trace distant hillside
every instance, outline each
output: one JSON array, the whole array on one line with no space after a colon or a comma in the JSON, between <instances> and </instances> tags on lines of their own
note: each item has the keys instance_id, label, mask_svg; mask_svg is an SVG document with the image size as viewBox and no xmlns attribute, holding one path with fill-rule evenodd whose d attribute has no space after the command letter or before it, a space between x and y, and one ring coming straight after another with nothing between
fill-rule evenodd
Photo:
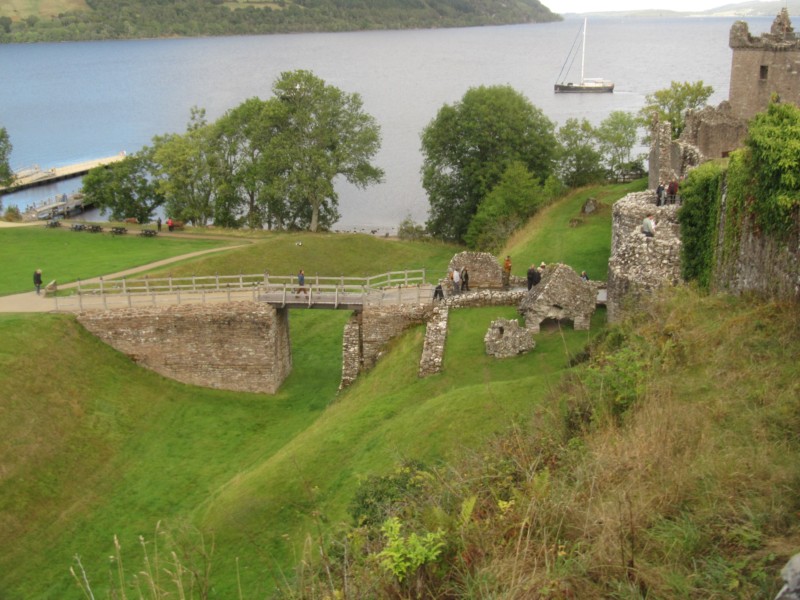
<instances>
[{"instance_id":1,"label":"distant hillside","mask_svg":"<svg viewBox=\"0 0 800 600\"><path fill-rule=\"evenodd\" d=\"M86 0L85 4L76 0L55 0L45 3L28 0L11 0L0 5L0 43L23 42L178 37L305 32L454 27L555 21L561 19L537 0L511 0L501 3L484 0L280 0L273 2L254 0L178 0L166 3L158 0Z\"/></svg>"}]
</instances>

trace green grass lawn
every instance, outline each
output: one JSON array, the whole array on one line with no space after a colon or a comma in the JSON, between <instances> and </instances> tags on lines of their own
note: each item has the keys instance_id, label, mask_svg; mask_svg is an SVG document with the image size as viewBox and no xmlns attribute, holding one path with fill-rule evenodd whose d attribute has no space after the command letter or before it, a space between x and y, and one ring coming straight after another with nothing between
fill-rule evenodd
<instances>
[{"instance_id":1,"label":"green grass lawn","mask_svg":"<svg viewBox=\"0 0 800 600\"><path fill-rule=\"evenodd\" d=\"M139 367L83 330L71 317L51 315L0 315L0 389L4 390L0 428L0 596L4 598L82 598L67 571L78 553L99 597L103 597L118 566L108 560L114 553L113 536L119 535L126 572L131 576L143 568L138 536L146 538L151 552L157 522L175 532L194 529L215 545L213 562L214 598L236 598L238 577L247 597L265 597L292 567L308 534L319 535L347 518L346 508L360 477L389 471L403 457L436 463L491 436L531 409L590 338L588 333L550 328L538 335L534 353L500 361L486 357L482 340L492 318L516 316L514 307L452 311L442 373L422 380L416 376L425 328L415 327L393 342L377 367L339 395L342 329L348 313L332 311L293 311L290 318L294 370L275 396L218 391L178 384ZM430 280L442 274L457 247L431 243L406 243L359 235L269 234L249 246L168 268L174 275L249 272L291 273L302 267L309 274L366 274L405 268L427 268ZM37 229L27 235L51 248L89 234ZM123 267L105 264L105 254L86 253L79 263L94 274ZM197 535L187 535L182 546L191 562L201 554ZM134 243L145 248L161 239L114 238L107 243ZM119 254L131 265L135 247L119 244ZM593 333L602 327L605 320L602 310L593 319ZM552 253L547 260L569 261Z\"/></svg>"},{"instance_id":2,"label":"green grass lawn","mask_svg":"<svg viewBox=\"0 0 800 600\"><path fill-rule=\"evenodd\" d=\"M569 265L578 273L585 270L591 279L606 280L610 253L611 207L615 201L630 193L646 189L647 179L641 179L630 183L602 186L592 186L573 191L565 198L546 208L510 239L499 256L511 255L514 275L524 276L530 264L560 262ZM589 215L580 214L582 207L589 197L594 197L598 204L598 211Z\"/></svg>"},{"instance_id":3,"label":"green grass lawn","mask_svg":"<svg viewBox=\"0 0 800 600\"><path fill-rule=\"evenodd\" d=\"M9 257L0 273L0 296L32 290L32 273L38 268L42 268L44 283L55 280L61 285L75 281L112 273L167 258L236 243L226 239L214 240L190 237L166 237L144 238L134 234L115 236L106 233L94 234L83 232L74 232L65 227L54 229L32 226L30 227L0 228L0 256Z\"/></svg>"}]
</instances>

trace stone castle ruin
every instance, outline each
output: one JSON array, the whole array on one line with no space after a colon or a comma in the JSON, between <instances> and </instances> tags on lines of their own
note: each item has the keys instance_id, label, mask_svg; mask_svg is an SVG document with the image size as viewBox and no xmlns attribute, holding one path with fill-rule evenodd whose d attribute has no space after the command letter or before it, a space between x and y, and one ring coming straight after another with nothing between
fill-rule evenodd
<instances>
[{"instance_id":1,"label":"stone castle ruin","mask_svg":"<svg viewBox=\"0 0 800 600\"><path fill-rule=\"evenodd\" d=\"M765 109L772 99L800 104L800 40L794 32L787 9L783 8L774 21L769 32L753 38L746 22L738 21L730 28L729 45L733 52L728 102L724 101L717 107L705 107L686 116L686 125L679 139L671 140L670 123L654 121L652 125L652 140L649 163L649 187L654 190L659 183L682 179L690 169L707 160L726 157L732 151L740 147L747 133L747 123L755 114Z\"/></svg>"},{"instance_id":2,"label":"stone castle ruin","mask_svg":"<svg viewBox=\"0 0 800 600\"><path fill-rule=\"evenodd\" d=\"M548 319L559 320L572 320L575 330L589 330L592 315L595 311L597 302L597 289L594 284L585 281L567 265L555 263L545 269L539 284L533 287L520 304L518 311L525 317L526 328L534 333L538 333L542 322Z\"/></svg>"}]
</instances>

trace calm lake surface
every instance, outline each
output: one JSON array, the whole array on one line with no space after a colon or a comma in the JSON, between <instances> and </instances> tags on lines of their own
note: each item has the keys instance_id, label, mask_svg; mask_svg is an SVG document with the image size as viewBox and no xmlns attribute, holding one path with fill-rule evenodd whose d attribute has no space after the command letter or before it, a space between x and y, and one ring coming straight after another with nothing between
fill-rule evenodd
<instances>
[{"instance_id":1,"label":"calm lake surface","mask_svg":"<svg viewBox=\"0 0 800 600\"><path fill-rule=\"evenodd\" d=\"M0 125L7 128L14 149L9 160L15 170L37 165L48 168L141 149L156 135L185 131L192 105L205 108L210 122L249 97L270 98L272 84L283 70L307 69L342 90L361 94L365 108L381 125L383 144L376 161L386 172L385 182L362 191L343 183L338 188L342 217L336 229L394 229L406 215L424 223L429 205L420 182L420 133L443 104L457 102L471 86L511 84L559 125L572 116L598 123L614 110L639 111L646 95L677 81L704 81L715 89L711 104L727 99L731 58L728 37L733 18L652 19L610 18L589 22L585 76L609 78L617 84L613 95L554 95L553 85L582 22L573 20L549 24L436 30L424 30L16 45L0 45ZM78 179L4 196L3 203L22 207L81 187ZM768 30L773 18L746 19L754 35Z\"/></svg>"}]
</instances>

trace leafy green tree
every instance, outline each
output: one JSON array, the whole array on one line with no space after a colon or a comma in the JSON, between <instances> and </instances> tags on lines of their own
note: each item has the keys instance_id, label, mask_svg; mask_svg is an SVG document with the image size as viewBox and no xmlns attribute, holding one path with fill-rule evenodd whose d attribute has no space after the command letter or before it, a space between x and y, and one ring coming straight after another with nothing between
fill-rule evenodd
<instances>
[{"instance_id":1,"label":"leafy green tree","mask_svg":"<svg viewBox=\"0 0 800 600\"><path fill-rule=\"evenodd\" d=\"M743 150L736 151L743 154L743 160L735 162L737 168L744 172L729 177L743 183L729 186L729 192L739 197L734 200L749 208L760 228L767 232L783 235L795 228L800 211L800 109L794 103L776 103L772 102L766 110L756 115L749 124Z\"/></svg>"},{"instance_id":2,"label":"leafy green tree","mask_svg":"<svg viewBox=\"0 0 800 600\"><path fill-rule=\"evenodd\" d=\"M127 218L135 218L141 223L149 222L152 218L155 210L164 203L164 199L151 175L154 169L152 158L153 150L146 147L137 153L129 156L122 161L113 164L92 169L83 179L82 190L86 197L100 208L102 213L110 212L111 220L123 220Z\"/></svg>"},{"instance_id":3,"label":"leafy green tree","mask_svg":"<svg viewBox=\"0 0 800 600\"><path fill-rule=\"evenodd\" d=\"M0 127L0 185L8 185L13 181L14 175L9 164L9 159L12 149L12 145L7 131L4 127Z\"/></svg>"},{"instance_id":4,"label":"leafy green tree","mask_svg":"<svg viewBox=\"0 0 800 600\"><path fill-rule=\"evenodd\" d=\"M568 187L578 187L598 181L603 178L602 155L598 149L595 129L587 119L569 118L558 131L558 140L560 144L560 151L558 163L558 171L561 179Z\"/></svg>"},{"instance_id":5,"label":"leafy green tree","mask_svg":"<svg viewBox=\"0 0 800 600\"><path fill-rule=\"evenodd\" d=\"M496 186L511 162L520 161L534 178L545 180L553 171L557 144L554 133L555 125L522 95L509 86L481 87L467 90L461 101L453 105L444 105L422 132L422 150L423 154L422 183L428 194L430 206L428 229L436 237L454 241L463 241L471 221L485 197Z\"/></svg>"},{"instance_id":6,"label":"leafy green tree","mask_svg":"<svg viewBox=\"0 0 800 600\"><path fill-rule=\"evenodd\" d=\"M242 220L249 228L258 229L264 226L282 228L287 217L284 200L275 190L280 188L281 158L270 150L270 144L277 131L273 114L276 108L274 102L251 98L229 111L215 123L222 170L224 174L217 204L217 212L214 217L215 223L236 226Z\"/></svg>"},{"instance_id":7,"label":"leafy green tree","mask_svg":"<svg viewBox=\"0 0 800 600\"><path fill-rule=\"evenodd\" d=\"M508 166L500 181L484 200L470 223L465 239L468 246L475 249L493 252L499 250L513 231L517 229L546 202L547 198L542 187L521 162L515 161Z\"/></svg>"},{"instance_id":8,"label":"leafy green tree","mask_svg":"<svg viewBox=\"0 0 800 600\"><path fill-rule=\"evenodd\" d=\"M295 225L317 231L319 227L330 227L338 218L338 197L334 188L334 180L339 176L360 189L382 181L384 171L370 162L380 148L380 129L374 118L363 111L363 103L359 94L347 94L305 70L282 73L272 88L275 96L270 102L271 118L274 127L268 147L268 155L272 161L268 171L278 173L273 190L274 194L285 199L289 205L289 217Z\"/></svg>"},{"instance_id":9,"label":"leafy green tree","mask_svg":"<svg viewBox=\"0 0 800 600\"><path fill-rule=\"evenodd\" d=\"M172 134L155 138L153 159L157 167L158 189L165 199L165 204L168 214L174 218L190 222L196 225L206 225L215 215L215 203L220 191L224 189L219 149L216 143L216 133L213 127L207 124L204 110L194 107L191 111L190 121L186 134Z\"/></svg>"},{"instance_id":10,"label":"leafy green tree","mask_svg":"<svg viewBox=\"0 0 800 600\"><path fill-rule=\"evenodd\" d=\"M636 117L631 113L620 111L613 111L607 118L602 121L596 132L597 137L607 167L614 177L619 178L622 173L632 162L631 153L637 141L638 123Z\"/></svg>"},{"instance_id":11,"label":"leafy green tree","mask_svg":"<svg viewBox=\"0 0 800 600\"><path fill-rule=\"evenodd\" d=\"M672 81L669 88L659 90L645 97L645 105L639 112L640 121L645 127L649 127L653 120L654 114L661 121L667 121L671 123L673 139L678 138L685 127L685 116L687 111L697 109L704 106L713 92L713 87L705 85L701 80L693 83Z\"/></svg>"}]
</instances>

